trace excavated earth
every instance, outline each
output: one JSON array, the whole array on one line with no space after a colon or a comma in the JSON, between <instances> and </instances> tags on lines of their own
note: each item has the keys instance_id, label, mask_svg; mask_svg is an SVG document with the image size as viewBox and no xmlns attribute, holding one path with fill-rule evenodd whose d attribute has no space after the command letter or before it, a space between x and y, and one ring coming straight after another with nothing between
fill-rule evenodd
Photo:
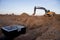
<instances>
[{"instance_id":1,"label":"excavated earth","mask_svg":"<svg viewBox=\"0 0 60 40\"><path fill-rule=\"evenodd\" d=\"M0 27L8 25L22 25L26 26L27 29L25 34L21 35L20 35L13 40L60 40L60 14L55 14L55 15L50 17L46 16L42 15L44 16L35 16L29 15L25 13L24 13L20 15L0 15ZM0 38L3 34L0 30Z\"/></svg>"}]
</instances>

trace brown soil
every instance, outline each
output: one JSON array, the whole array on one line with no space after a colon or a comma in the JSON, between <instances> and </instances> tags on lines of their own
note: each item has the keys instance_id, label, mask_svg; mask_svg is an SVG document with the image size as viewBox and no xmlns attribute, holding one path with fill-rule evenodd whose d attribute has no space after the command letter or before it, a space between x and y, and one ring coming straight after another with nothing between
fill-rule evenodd
<instances>
[{"instance_id":1,"label":"brown soil","mask_svg":"<svg viewBox=\"0 0 60 40\"><path fill-rule=\"evenodd\" d=\"M45 16L32 16L25 13L24 13L20 15L0 15L0 27L7 25L13 25L18 24L19 25L23 25L27 27L27 31L26 34L22 35L19 36L14 39L15 40L60 40L60 14L57 14L51 17ZM1 36L1 32L0 34Z\"/></svg>"}]
</instances>

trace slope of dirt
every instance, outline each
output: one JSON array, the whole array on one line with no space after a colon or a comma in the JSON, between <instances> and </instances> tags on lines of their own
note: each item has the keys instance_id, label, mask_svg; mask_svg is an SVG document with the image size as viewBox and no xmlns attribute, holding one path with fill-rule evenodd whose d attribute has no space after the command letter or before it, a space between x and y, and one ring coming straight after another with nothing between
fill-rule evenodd
<instances>
[{"instance_id":1,"label":"slope of dirt","mask_svg":"<svg viewBox=\"0 0 60 40\"><path fill-rule=\"evenodd\" d=\"M32 16L25 13L24 13L20 15L12 15L14 16L10 15L0 15L0 26L11 25L16 25L14 24L19 25L23 25L27 27L27 29L26 32L27 30L26 34L22 35L20 35L13 40L60 40L60 14L58 15L57 13L56 15L52 17L42 16Z\"/></svg>"}]
</instances>

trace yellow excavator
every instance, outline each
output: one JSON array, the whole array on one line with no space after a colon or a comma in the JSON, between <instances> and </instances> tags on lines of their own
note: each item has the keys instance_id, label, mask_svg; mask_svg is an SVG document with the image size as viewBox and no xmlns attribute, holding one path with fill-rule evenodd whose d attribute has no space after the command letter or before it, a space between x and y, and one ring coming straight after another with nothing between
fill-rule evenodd
<instances>
[{"instance_id":1,"label":"yellow excavator","mask_svg":"<svg viewBox=\"0 0 60 40\"><path fill-rule=\"evenodd\" d=\"M45 15L43 16L49 16L50 17L55 15L55 12L50 12L52 11L45 9L47 8L41 7L36 7L35 5L34 10L33 16L34 15L36 14L36 9L41 9L45 11Z\"/></svg>"}]
</instances>

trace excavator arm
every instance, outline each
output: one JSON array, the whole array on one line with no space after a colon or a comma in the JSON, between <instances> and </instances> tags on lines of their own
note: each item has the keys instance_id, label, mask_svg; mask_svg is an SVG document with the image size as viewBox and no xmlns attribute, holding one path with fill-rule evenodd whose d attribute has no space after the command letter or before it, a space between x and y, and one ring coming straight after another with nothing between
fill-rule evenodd
<instances>
[{"instance_id":1,"label":"excavator arm","mask_svg":"<svg viewBox=\"0 0 60 40\"><path fill-rule=\"evenodd\" d=\"M34 10L33 16L34 15L36 14L36 9L43 9L45 12L45 14L51 11L46 9L47 8L41 7L36 7L35 5Z\"/></svg>"}]
</instances>

